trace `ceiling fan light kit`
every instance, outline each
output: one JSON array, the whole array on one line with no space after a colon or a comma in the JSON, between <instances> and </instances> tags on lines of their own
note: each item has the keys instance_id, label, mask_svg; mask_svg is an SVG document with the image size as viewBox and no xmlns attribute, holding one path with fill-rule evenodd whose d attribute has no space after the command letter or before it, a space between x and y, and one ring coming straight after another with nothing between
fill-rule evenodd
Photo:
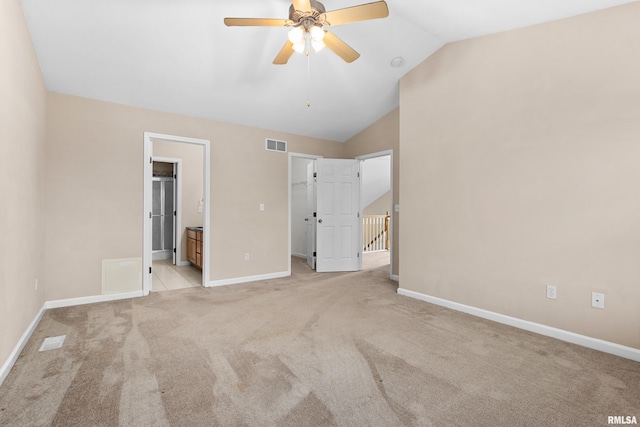
<instances>
[{"instance_id":1,"label":"ceiling fan light kit","mask_svg":"<svg viewBox=\"0 0 640 427\"><path fill-rule=\"evenodd\" d=\"M355 61L361 55L334 34L324 29L327 27L374 19L387 17L389 13L386 1L379 1L327 12L323 4L315 0L293 0L289 10L289 19L241 18L225 18L224 21L226 26L278 26L291 27L288 33L288 40L272 63L280 65L286 64L293 53L309 53L308 44L316 53L327 47L348 63Z\"/></svg>"},{"instance_id":2,"label":"ceiling fan light kit","mask_svg":"<svg viewBox=\"0 0 640 427\"><path fill-rule=\"evenodd\" d=\"M293 27L288 33L289 42L293 43L293 50L299 53L303 53L306 48L308 40L316 53L322 50L325 46L323 40L326 32L320 27L314 24L310 29L304 29L299 26Z\"/></svg>"}]
</instances>

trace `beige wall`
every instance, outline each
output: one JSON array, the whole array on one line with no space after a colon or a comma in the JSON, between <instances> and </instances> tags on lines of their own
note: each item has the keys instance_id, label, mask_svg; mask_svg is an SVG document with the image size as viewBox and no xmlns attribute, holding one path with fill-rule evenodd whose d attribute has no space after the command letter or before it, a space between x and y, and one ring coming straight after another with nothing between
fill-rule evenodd
<instances>
[{"instance_id":1,"label":"beige wall","mask_svg":"<svg viewBox=\"0 0 640 427\"><path fill-rule=\"evenodd\" d=\"M359 156L387 150L393 150L393 205L399 204L400 196L400 164L399 141L399 130L400 118L399 109L395 109L367 128L346 142L345 149L345 158L353 158ZM391 212L392 218L392 244L393 258L392 272L395 276L399 274L400 258L399 232L400 228L400 213Z\"/></svg>"},{"instance_id":2,"label":"beige wall","mask_svg":"<svg viewBox=\"0 0 640 427\"><path fill-rule=\"evenodd\" d=\"M130 107L53 93L48 96L47 226L46 246L47 300L97 295L101 293L101 263L103 259L142 257L143 131L211 140L211 281L288 271L288 157L286 153L266 152L265 137L288 141L290 151L337 157L342 154L343 144L339 143ZM259 211L260 202L265 204L265 211ZM252 259L243 261L247 251Z\"/></svg>"},{"instance_id":3,"label":"beige wall","mask_svg":"<svg viewBox=\"0 0 640 427\"><path fill-rule=\"evenodd\" d=\"M402 226L400 240L402 259L400 287L640 349L640 199L638 195L640 147L640 2L564 20L447 45L401 80L400 125ZM591 291L605 292L606 310L590 308ZM545 284L557 285L557 300L545 299Z\"/></svg>"},{"instance_id":4,"label":"beige wall","mask_svg":"<svg viewBox=\"0 0 640 427\"><path fill-rule=\"evenodd\" d=\"M181 261L186 261L186 227L191 226L203 226L203 214L198 212L198 207L199 201L204 197L203 177L204 147L201 145L155 140L153 142L152 155L155 157L162 157L182 160L181 165L182 169L181 174L181 181L178 182L178 191L180 195L181 203L181 224L176 225L178 230L181 243Z\"/></svg>"},{"instance_id":5,"label":"beige wall","mask_svg":"<svg viewBox=\"0 0 640 427\"><path fill-rule=\"evenodd\" d=\"M211 181L212 225L211 243L213 248L210 260L213 280L252 276L287 271L289 259L288 254L288 191L289 185L287 153L265 151L265 137L288 141L288 150L292 152L322 155L326 157L338 157L342 152L344 144L277 132L226 124L216 123L209 136L212 141L212 177ZM244 261L244 253L250 253L250 261ZM258 207L263 202L266 209L261 212Z\"/></svg>"},{"instance_id":6,"label":"beige wall","mask_svg":"<svg viewBox=\"0 0 640 427\"><path fill-rule=\"evenodd\" d=\"M391 199L391 193L392 192L388 191L377 199L368 205L363 208L363 215L384 215L388 212L390 212Z\"/></svg>"},{"instance_id":7,"label":"beige wall","mask_svg":"<svg viewBox=\"0 0 640 427\"><path fill-rule=\"evenodd\" d=\"M3 0L0 4L0 87L0 156L2 163L0 170L0 364L5 361L43 304L46 282L44 274L43 229L43 176L46 112L46 92L42 78L20 4L18 0ZM35 278L39 278L39 290L35 290Z\"/></svg>"}]
</instances>

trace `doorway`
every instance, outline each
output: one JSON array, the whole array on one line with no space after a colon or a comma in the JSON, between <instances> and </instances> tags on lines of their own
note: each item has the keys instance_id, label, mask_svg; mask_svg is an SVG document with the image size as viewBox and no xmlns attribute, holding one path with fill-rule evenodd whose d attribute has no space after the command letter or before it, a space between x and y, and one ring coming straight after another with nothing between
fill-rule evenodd
<instances>
[{"instance_id":1,"label":"doorway","mask_svg":"<svg viewBox=\"0 0 640 427\"><path fill-rule=\"evenodd\" d=\"M361 163L362 190L361 203L363 215L372 217L372 221L379 223L375 231L363 232L363 268L376 268L383 265L389 265L389 277L394 281L393 269L395 248L393 242L394 231L393 226L395 214L393 203L394 197L393 166L393 150L386 150L356 157Z\"/></svg>"},{"instance_id":2,"label":"doorway","mask_svg":"<svg viewBox=\"0 0 640 427\"><path fill-rule=\"evenodd\" d=\"M305 258L308 267L320 272L355 271L361 269L361 254L360 194L359 162L354 159L326 159L322 157L290 153L290 204L290 255Z\"/></svg>"},{"instance_id":3,"label":"doorway","mask_svg":"<svg viewBox=\"0 0 640 427\"><path fill-rule=\"evenodd\" d=\"M210 242L210 141L185 137L144 132L144 163L143 256L143 294L147 296L152 289L154 276L153 255L154 200L153 161L177 160L175 177L177 184L174 194L175 204L183 206L173 210L175 249L175 265L170 261L158 261L157 267L179 269L192 266L190 262L186 260L187 228L196 228L200 229L202 259L199 277L199 286L207 286L209 282ZM195 162L187 163L186 158L170 153L184 153L190 150L200 153ZM188 169L198 171L200 175L196 183L188 183L188 174L183 173ZM153 157L155 153L162 156Z\"/></svg>"},{"instance_id":4,"label":"doorway","mask_svg":"<svg viewBox=\"0 0 640 427\"><path fill-rule=\"evenodd\" d=\"M362 244L361 248L363 257L361 268L374 268L385 265L389 265L389 275L393 280L393 221L394 217L393 206L393 150L386 150L356 157L360 164L360 169L364 168L362 175L362 180L374 180L365 184L359 195L360 211L372 209L380 210L383 224L387 223L385 235L377 240L384 240L385 244L383 248L369 254L365 253L364 233L360 233ZM306 176L307 172L307 166L324 157L297 153L289 153L289 175L290 179L289 194L289 251L290 257L306 258L311 253L307 246L309 234L318 218L311 216L307 210L307 199L309 183ZM383 187L382 191L377 187ZM377 191L378 196L374 197Z\"/></svg>"},{"instance_id":5,"label":"doorway","mask_svg":"<svg viewBox=\"0 0 640 427\"><path fill-rule=\"evenodd\" d=\"M177 172L176 168L177 160L173 161L161 161L153 160L152 194L152 260L166 260L171 259L173 264L175 264L176 244L176 225L177 211L180 206L176 204L177 188Z\"/></svg>"},{"instance_id":6,"label":"doorway","mask_svg":"<svg viewBox=\"0 0 640 427\"><path fill-rule=\"evenodd\" d=\"M313 216L308 211L308 168L316 159L323 158L320 156L289 152L289 175L290 179L289 192L289 272L291 272L291 257L301 258L307 261L309 256L313 257L314 243L310 246L309 242L314 240L313 236L308 235L314 232L313 223ZM316 268L314 264L311 268Z\"/></svg>"},{"instance_id":7,"label":"doorway","mask_svg":"<svg viewBox=\"0 0 640 427\"><path fill-rule=\"evenodd\" d=\"M383 155L376 157L372 157L361 160L361 208L363 221L363 268L368 269L391 264L390 250L391 246L391 208L393 201L391 183L391 155Z\"/></svg>"}]
</instances>

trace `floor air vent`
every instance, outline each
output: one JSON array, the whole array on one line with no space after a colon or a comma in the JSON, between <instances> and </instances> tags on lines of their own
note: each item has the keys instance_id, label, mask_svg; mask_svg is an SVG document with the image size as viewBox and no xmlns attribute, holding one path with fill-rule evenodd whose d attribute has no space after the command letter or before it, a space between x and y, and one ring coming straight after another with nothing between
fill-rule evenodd
<instances>
[{"instance_id":1,"label":"floor air vent","mask_svg":"<svg viewBox=\"0 0 640 427\"><path fill-rule=\"evenodd\" d=\"M287 150L287 145L286 141L281 141L267 138L266 141L266 150L271 151L286 152Z\"/></svg>"},{"instance_id":2,"label":"floor air vent","mask_svg":"<svg viewBox=\"0 0 640 427\"><path fill-rule=\"evenodd\" d=\"M44 351L61 348L63 344L66 337L66 335L61 335L63 336L51 337L45 338L40 348L39 347L39 351Z\"/></svg>"}]
</instances>

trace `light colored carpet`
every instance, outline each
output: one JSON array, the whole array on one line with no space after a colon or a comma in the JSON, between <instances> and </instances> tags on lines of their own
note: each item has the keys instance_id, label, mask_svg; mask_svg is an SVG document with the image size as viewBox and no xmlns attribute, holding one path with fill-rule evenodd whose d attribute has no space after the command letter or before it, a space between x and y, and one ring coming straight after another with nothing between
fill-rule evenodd
<instances>
[{"instance_id":1,"label":"light colored carpet","mask_svg":"<svg viewBox=\"0 0 640 427\"><path fill-rule=\"evenodd\" d=\"M64 426L319 426L449 426L605 426L609 415L640 416L640 364L396 295L397 285L388 279L388 266L356 273L319 274L309 270L301 259L293 259L293 277L213 289L193 288L156 293L144 298L51 310L47 312L0 390L0 425L21 426L49 425ZM62 349L37 352L45 336L68 335Z\"/></svg>"}]
</instances>

